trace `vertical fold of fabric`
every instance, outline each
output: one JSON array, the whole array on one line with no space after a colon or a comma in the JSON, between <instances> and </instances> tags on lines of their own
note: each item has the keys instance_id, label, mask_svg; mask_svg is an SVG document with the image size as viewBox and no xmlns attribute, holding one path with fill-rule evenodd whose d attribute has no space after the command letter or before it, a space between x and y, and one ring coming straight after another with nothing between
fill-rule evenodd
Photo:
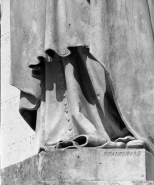
<instances>
[{"instance_id":1,"label":"vertical fold of fabric","mask_svg":"<svg viewBox=\"0 0 154 185\"><path fill-rule=\"evenodd\" d=\"M153 30L151 24L151 14L149 14L149 8L146 0L129 0L99 1L92 1L91 8L91 16L92 23L91 21L92 30L90 40L91 41L90 50L93 55L104 67L108 73L111 83L114 98L118 109L125 124L130 131L130 132L134 134L136 138L143 140L147 142L153 151L154 145L153 135L154 131L153 126L154 114L154 77L153 73L154 65L154 53Z\"/></svg>"}]
</instances>

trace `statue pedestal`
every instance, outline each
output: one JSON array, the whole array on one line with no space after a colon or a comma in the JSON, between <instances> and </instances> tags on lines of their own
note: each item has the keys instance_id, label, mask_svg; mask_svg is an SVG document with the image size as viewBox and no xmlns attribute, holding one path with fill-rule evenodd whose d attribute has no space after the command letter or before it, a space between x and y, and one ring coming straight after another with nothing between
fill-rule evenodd
<instances>
[{"instance_id":1,"label":"statue pedestal","mask_svg":"<svg viewBox=\"0 0 154 185\"><path fill-rule=\"evenodd\" d=\"M36 155L20 163L13 165L2 170L2 184L13 185L31 184L32 185L60 185L64 184L73 185L143 185L154 185L154 157L150 153L143 149L104 149L84 148L82 149L71 149L53 150L49 152L42 152L38 155Z\"/></svg>"}]
</instances>

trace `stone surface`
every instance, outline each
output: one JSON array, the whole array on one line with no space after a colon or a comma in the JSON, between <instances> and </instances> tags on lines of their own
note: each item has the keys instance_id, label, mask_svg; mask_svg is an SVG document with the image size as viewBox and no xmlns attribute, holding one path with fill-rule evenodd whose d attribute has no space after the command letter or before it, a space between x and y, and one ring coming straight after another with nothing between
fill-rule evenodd
<instances>
[{"instance_id":1,"label":"stone surface","mask_svg":"<svg viewBox=\"0 0 154 185\"><path fill-rule=\"evenodd\" d=\"M12 68L11 83L24 92L20 104L23 115L29 124L34 128L36 123L39 145L51 146L55 145L60 141L66 141L75 138L76 143L91 146L99 146L104 144L107 140L127 136L131 133L135 138L144 140L154 153L154 129L153 125L154 115L154 93L154 75L153 71L154 67L154 53L153 30L151 25L154 3L149 7L146 0L116 0L112 1L100 0L90 1L84 0L60 1L38 1L34 0L24 1L17 0L11 2L11 58ZM33 109L37 109L37 120L35 120L36 113Z\"/></svg>"},{"instance_id":2,"label":"stone surface","mask_svg":"<svg viewBox=\"0 0 154 185\"><path fill-rule=\"evenodd\" d=\"M154 182L145 182L148 181L154 181L154 163L153 156L148 152L143 149L107 149L109 150L101 149L87 149L83 149L57 150L45 152L42 152L38 155L36 155L20 163L13 165L2 170L2 184L14 185L23 184L53 184L57 185L62 184L99 184L106 185L110 184L115 185L122 185L122 181L128 181L124 183L127 185L140 184L151 184Z\"/></svg>"},{"instance_id":3,"label":"stone surface","mask_svg":"<svg viewBox=\"0 0 154 185\"><path fill-rule=\"evenodd\" d=\"M79 181L57 181L55 182L51 181L53 182L45 181L36 181L29 184L32 185L154 185L154 182L152 181L81 181L83 182ZM28 185L28 183L27 182L23 182L20 184L21 183L14 184L17 185ZM2 185L4 185L3 183Z\"/></svg>"},{"instance_id":4,"label":"stone surface","mask_svg":"<svg viewBox=\"0 0 154 185\"><path fill-rule=\"evenodd\" d=\"M2 3L2 18L1 23L2 27L1 32L1 146L1 168L3 168L21 161L35 154L34 149L33 151L34 145L34 140L35 134L32 130L26 123L19 113L19 107L20 91L16 88L12 86L9 84L10 76L10 0L4 0Z\"/></svg>"}]
</instances>

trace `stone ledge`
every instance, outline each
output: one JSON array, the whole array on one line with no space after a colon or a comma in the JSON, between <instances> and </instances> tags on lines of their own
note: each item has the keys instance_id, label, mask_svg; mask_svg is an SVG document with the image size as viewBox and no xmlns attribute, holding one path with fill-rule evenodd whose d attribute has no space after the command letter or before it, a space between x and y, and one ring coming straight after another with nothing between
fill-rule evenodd
<instances>
[{"instance_id":1,"label":"stone ledge","mask_svg":"<svg viewBox=\"0 0 154 185\"><path fill-rule=\"evenodd\" d=\"M80 184L86 185L90 184L93 185L137 185L142 184L144 185L153 184L154 178L154 158L150 153L143 149L103 149L85 148L80 149L67 149L54 150L46 152L41 152L41 153L14 165L13 165L2 170L1 176L2 178L2 184L13 185L33 185L38 184L55 185L66 184L70 185L74 184L76 185Z\"/></svg>"},{"instance_id":2,"label":"stone ledge","mask_svg":"<svg viewBox=\"0 0 154 185\"><path fill-rule=\"evenodd\" d=\"M35 181L27 182L29 181L20 182L16 181L12 184L12 182L11 182L8 184L8 182L6 183L3 182L2 185L150 185L154 185L154 181Z\"/></svg>"},{"instance_id":3,"label":"stone ledge","mask_svg":"<svg viewBox=\"0 0 154 185\"><path fill-rule=\"evenodd\" d=\"M35 182L37 183L32 185L154 185L154 181L81 181L83 182L79 181L81 182L69 181L59 181L55 182L57 181L52 182L46 181L47 182L43 181L45 182Z\"/></svg>"}]
</instances>

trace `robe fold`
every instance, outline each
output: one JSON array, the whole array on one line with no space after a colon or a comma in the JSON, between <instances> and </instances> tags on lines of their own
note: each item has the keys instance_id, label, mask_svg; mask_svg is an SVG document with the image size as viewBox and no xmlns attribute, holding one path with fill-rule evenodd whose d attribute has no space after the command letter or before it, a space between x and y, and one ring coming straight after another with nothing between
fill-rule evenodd
<instances>
[{"instance_id":1,"label":"robe fold","mask_svg":"<svg viewBox=\"0 0 154 185\"><path fill-rule=\"evenodd\" d=\"M45 146L54 147L59 142L63 141L63 145L70 146L69 142L75 142L82 146L88 146L93 147L100 146L109 141L113 141L121 137L132 135L136 138L145 141L151 151L154 152L154 0L62 0L15 0L11 2L11 84L21 90L20 109L20 113L31 127L36 130L36 142L38 147Z\"/></svg>"}]
</instances>

